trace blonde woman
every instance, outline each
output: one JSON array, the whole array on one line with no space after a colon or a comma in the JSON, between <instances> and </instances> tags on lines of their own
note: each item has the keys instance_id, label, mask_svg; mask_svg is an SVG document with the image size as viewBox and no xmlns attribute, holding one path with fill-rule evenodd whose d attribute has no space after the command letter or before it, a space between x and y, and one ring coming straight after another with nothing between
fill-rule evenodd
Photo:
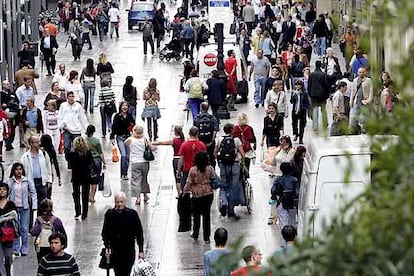
<instances>
[{"instance_id":1,"label":"blonde woman","mask_svg":"<svg viewBox=\"0 0 414 276\"><path fill-rule=\"evenodd\" d=\"M157 87L157 82L155 78L151 78L148 85L144 90L143 95L143 99L145 103L145 107L141 115L142 120L147 120L147 128L149 137L152 142L153 137L155 142L158 137L158 126L157 121L161 116L158 106L158 102L160 101L160 93Z\"/></svg>"},{"instance_id":2,"label":"blonde woman","mask_svg":"<svg viewBox=\"0 0 414 276\"><path fill-rule=\"evenodd\" d=\"M105 53L101 53L99 56L99 62L97 66L96 74L100 76L100 84L102 88L103 86L102 82L105 81L106 81L109 83L109 87L111 87L112 82L112 78L111 74L115 73L114 72L114 70L110 62L107 61L107 57Z\"/></svg>"},{"instance_id":3,"label":"blonde woman","mask_svg":"<svg viewBox=\"0 0 414 276\"><path fill-rule=\"evenodd\" d=\"M256 143L256 139L253 128L249 125L248 126L248 121L247 114L241 112L238 116L238 124L234 126L233 131L233 137L238 138L242 141L243 150L245 153L245 160L244 158L245 165L248 171L250 167L251 159L255 158L255 152L257 144Z\"/></svg>"},{"instance_id":4,"label":"blonde woman","mask_svg":"<svg viewBox=\"0 0 414 276\"><path fill-rule=\"evenodd\" d=\"M125 145L130 148L131 177L131 184L132 192L136 192L136 200L135 204L138 205L141 203L141 193L145 194L144 195L144 203L148 203L149 198L146 193L150 193L150 189L148 181L149 161L145 160L143 156L145 149L147 143L153 151L156 148L150 144L150 142L143 136L143 126L134 126L132 136L131 136L125 140Z\"/></svg>"},{"instance_id":5,"label":"blonde woman","mask_svg":"<svg viewBox=\"0 0 414 276\"><path fill-rule=\"evenodd\" d=\"M71 163L72 171L72 178L71 178L73 190L72 196L74 201L75 209L75 219L79 220L80 215L82 214L82 220L87 219L88 209L89 195L91 179L91 168L95 169L93 159L89 145L87 141L82 137L76 137L73 142L72 150L69 155L69 162ZM82 186L82 213L81 211L80 190Z\"/></svg>"}]
</instances>

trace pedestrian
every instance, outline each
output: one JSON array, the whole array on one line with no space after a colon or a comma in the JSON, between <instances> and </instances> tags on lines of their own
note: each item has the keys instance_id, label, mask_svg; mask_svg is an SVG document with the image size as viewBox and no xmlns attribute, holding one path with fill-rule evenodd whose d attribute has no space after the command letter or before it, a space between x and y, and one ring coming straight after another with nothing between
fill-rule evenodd
<instances>
[{"instance_id":1,"label":"pedestrian","mask_svg":"<svg viewBox=\"0 0 414 276\"><path fill-rule=\"evenodd\" d=\"M147 120L147 128L148 134L150 141L154 141L158 139L158 125L157 121L161 116L158 105L158 103L160 100L160 92L157 88L157 81L155 78L151 78L149 82L147 87L143 90L143 99L145 103L145 106L141 115L142 120Z\"/></svg>"},{"instance_id":2,"label":"pedestrian","mask_svg":"<svg viewBox=\"0 0 414 276\"><path fill-rule=\"evenodd\" d=\"M32 135L39 134L44 131L43 130L43 122L42 117L41 110L35 106L34 101L34 97L27 97L26 100L26 108L22 110L22 113L20 119L23 123L24 138L24 142L26 146L26 148L29 148L28 140Z\"/></svg>"},{"instance_id":3,"label":"pedestrian","mask_svg":"<svg viewBox=\"0 0 414 276\"><path fill-rule=\"evenodd\" d=\"M126 276L130 275L136 256L135 251L135 242L137 243L139 250L139 258L144 259L144 252L143 248L144 242L143 230L141 222L137 212L134 210L126 207L126 195L122 192L117 193L115 196L115 207L106 211L102 231L102 237L105 247L110 249L109 259L114 268L115 276Z\"/></svg>"},{"instance_id":4,"label":"pedestrian","mask_svg":"<svg viewBox=\"0 0 414 276\"><path fill-rule=\"evenodd\" d=\"M94 166L96 170L95 173L96 177L91 177L91 182L89 196L89 202L95 203L95 197L97 186L100 183L102 175L102 170L105 170L106 166L104 152L100 140L93 136L96 130L95 126L89 124L86 130L86 135L85 139L89 146L92 155Z\"/></svg>"},{"instance_id":5,"label":"pedestrian","mask_svg":"<svg viewBox=\"0 0 414 276\"><path fill-rule=\"evenodd\" d=\"M254 82L255 90L254 95L255 107L258 108L260 104L264 105L263 101L262 101L261 97L263 94L262 90L266 89L265 88L266 80L269 74L269 73L271 66L270 62L267 58L263 56L263 50L259 49L257 52L257 56L252 59L249 75L249 82L251 79L251 77L254 71Z\"/></svg>"},{"instance_id":6,"label":"pedestrian","mask_svg":"<svg viewBox=\"0 0 414 276\"><path fill-rule=\"evenodd\" d=\"M331 125L330 134L331 136L342 135L347 133L348 127L348 121L346 115L345 105L344 94L347 90L347 83L341 82L337 85L337 89L332 98L332 111L333 121Z\"/></svg>"},{"instance_id":7,"label":"pedestrian","mask_svg":"<svg viewBox=\"0 0 414 276\"><path fill-rule=\"evenodd\" d=\"M10 151L15 148L12 146L15 136L16 127L18 124L17 120L19 112L19 102L18 98L11 88L10 82L7 80L2 81L2 91L0 91L0 97L1 109L5 111L9 120L10 124L10 132L5 140L6 151Z\"/></svg>"},{"instance_id":8,"label":"pedestrian","mask_svg":"<svg viewBox=\"0 0 414 276\"><path fill-rule=\"evenodd\" d=\"M364 68L367 70L369 67L369 62L366 56L361 48L356 48L356 49L355 53L350 62L350 66L352 69L354 79L355 78L359 76L359 70L360 68Z\"/></svg>"},{"instance_id":9,"label":"pedestrian","mask_svg":"<svg viewBox=\"0 0 414 276\"><path fill-rule=\"evenodd\" d=\"M356 44L356 38L350 26L346 26L346 30L343 34L340 39L340 46L341 52L342 52L345 59L346 69L347 71L349 68L349 63L353 54L353 51Z\"/></svg>"},{"instance_id":10,"label":"pedestrian","mask_svg":"<svg viewBox=\"0 0 414 276\"><path fill-rule=\"evenodd\" d=\"M68 96L69 92L73 92L74 94L74 100L83 106L85 102L85 98L82 85L78 78L79 78L79 74L76 70L72 70L69 74L68 83L66 87L66 99Z\"/></svg>"},{"instance_id":11,"label":"pedestrian","mask_svg":"<svg viewBox=\"0 0 414 276\"><path fill-rule=\"evenodd\" d=\"M282 255L286 254L293 249L294 249L294 242L297 235L297 231L295 227L292 225L285 225L281 231L281 234L284 241L285 246L283 246L275 251L272 255L276 258L280 258Z\"/></svg>"},{"instance_id":12,"label":"pedestrian","mask_svg":"<svg viewBox=\"0 0 414 276\"><path fill-rule=\"evenodd\" d=\"M320 14L312 29L313 36L314 34L316 38L317 54L320 57L324 56L326 53L327 42L326 42L328 35L328 31L329 33L328 27L326 23L325 16L322 14Z\"/></svg>"},{"instance_id":13,"label":"pedestrian","mask_svg":"<svg viewBox=\"0 0 414 276\"><path fill-rule=\"evenodd\" d=\"M111 63L107 60L107 56L105 53L101 53L99 56L99 61L97 65L96 75L100 76L100 84L102 88L102 85L103 81L107 81L109 83L109 87L113 86L112 85L112 75L114 72L114 70Z\"/></svg>"},{"instance_id":14,"label":"pedestrian","mask_svg":"<svg viewBox=\"0 0 414 276\"><path fill-rule=\"evenodd\" d=\"M105 139L107 130L110 131L112 127L112 117L115 112L116 114L115 94L113 90L109 85L108 79L101 82L101 88L98 95L98 100L100 107L101 122L102 138Z\"/></svg>"},{"instance_id":15,"label":"pedestrian","mask_svg":"<svg viewBox=\"0 0 414 276\"><path fill-rule=\"evenodd\" d=\"M24 84L20 86L16 89L16 95L18 99L19 105L19 118L22 114L22 113L27 107L27 98L30 97L34 97L34 91L31 85L32 85L33 79L31 76L25 76L24 79ZM23 129L24 127L24 123L23 121L19 119L19 136L20 144L20 148L26 148L26 146L24 143L24 133Z\"/></svg>"},{"instance_id":16,"label":"pedestrian","mask_svg":"<svg viewBox=\"0 0 414 276\"><path fill-rule=\"evenodd\" d=\"M43 119L44 133L49 135L52 137L53 147L54 147L56 152L58 152L58 148L60 143L60 138L61 134L59 129L58 120L58 114L56 109L57 105L57 101L53 99L49 99L46 105L47 109L43 115Z\"/></svg>"},{"instance_id":17,"label":"pedestrian","mask_svg":"<svg viewBox=\"0 0 414 276\"><path fill-rule=\"evenodd\" d=\"M227 76L227 93L229 94L228 101L228 109L231 111L237 111L237 110L234 106L236 102L237 94L237 61L235 57L235 53L234 50L230 50L226 53L228 57L224 63L224 69Z\"/></svg>"},{"instance_id":18,"label":"pedestrian","mask_svg":"<svg viewBox=\"0 0 414 276\"><path fill-rule=\"evenodd\" d=\"M193 60L193 53L190 49L190 44L193 43L194 39L194 30L192 26L191 25L189 20L185 20L183 24L183 28L180 35L180 39L183 46L184 53L183 56L185 55L185 57L191 59L189 60Z\"/></svg>"},{"instance_id":19,"label":"pedestrian","mask_svg":"<svg viewBox=\"0 0 414 276\"><path fill-rule=\"evenodd\" d=\"M2 109L0 109L0 162L3 162L3 143L4 139L7 139L8 135L9 134L11 130L9 129L8 122L9 121L7 115L7 113Z\"/></svg>"},{"instance_id":20,"label":"pedestrian","mask_svg":"<svg viewBox=\"0 0 414 276\"><path fill-rule=\"evenodd\" d=\"M270 103L272 103L276 104L277 108L277 116L278 124L282 133L283 133L284 129L284 119L288 117L288 107L289 109L287 95L284 90L284 86L283 81L277 80L273 83L273 88L267 95L265 100L264 101L266 110Z\"/></svg>"},{"instance_id":21,"label":"pedestrian","mask_svg":"<svg viewBox=\"0 0 414 276\"><path fill-rule=\"evenodd\" d=\"M299 196L299 184L297 179L291 175L292 169L290 162L283 162L280 166L280 170L282 173L282 175L277 177L274 182L271 191L271 198L268 203L271 205L276 205L279 220L279 229L283 229L287 225L297 225L296 220L297 207L297 203Z\"/></svg>"},{"instance_id":22,"label":"pedestrian","mask_svg":"<svg viewBox=\"0 0 414 276\"><path fill-rule=\"evenodd\" d=\"M47 134L43 134L40 139L41 145L41 150L45 152L49 157L51 164L55 169L57 180L58 185L61 186L61 181L59 163L57 157L57 151L55 151L51 136ZM47 198L51 199L52 191L52 185L51 185L47 187ZM54 181L54 176L53 171L51 168L52 174L52 184Z\"/></svg>"},{"instance_id":23,"label":"pedestrian","mask_svg":"<svg viewBox=\"0 0 414 276\"><path fill-rule=\"evenodd\" d=\"M88 110L88 103L89 105L89 111L92 115L93 113L94 104L95 88L96 88L95 81L97 74L96 69L95 71L93 59L88 58L86 62L86 66L82 71L81 75L80 80L83 89L85 102L84 103L84 109L86 113Z\"/></svg>"},{"instance_id":24,"label":"pedestrian","mask_svg":"<svg viewBox=\"0 0 414 276\"><path fill-rule=\"evenodd\" d=\"M9 185L3 182L0 182L0 225L4 225L6 223L12 222L18 224L17 217L17 209L13 201L8 199L9 191ZM13 259L12 255L13 249L13 242L0 242L0 275L11 276L11 267Z\"/></svg>"},{"instance_id":25,"label":"pedestrian","mask_svg":"<svg viewBox=\"0 0 414 276\"><path fill-rule=\"evenodd\" d=\"M262 147L264 146L265 138L266 140L266 147L269 148L273 146L279 146L279 141L281 126L280 127L280 122L277 115L278 113L277 105L274 103L270 103L267 108L267 115L264 119L262 135L261 146Z\"/></svg>"},{"instance_id":26,"label":"pedestrian","mask_svg":"<svg viewBox=\"0 0 414 276\"><path fill-rule=\"evenodd\" d=\"M67 245L66 237L60 233L55 233L50 235L48 239L50 246L51 252L42 258L39 264L37 274L38 276L57 275L64 275L79 276L81 275L79 271L78 266L74 257L64 251Z\"/></svg>"},{"instance_id":27,"label":"pedestrian","mask_svg":"<svg viewBox=\"0 0 414 276\"><path fill-rule=\"evenodd\" d=\"M59 114L59 127L63 133L65 158L68 163L68 168L71 169L71 164L69 161L69 154L72 149L72 145L73 141L76 137L81 136L81 133L87 128L88 122L83 109L80 103L75 102L75 97L74 92L70 91L67 94L67 101L64 103L62 103Z\"/></svg>"},{"instance_id":28,"label":"pedestrian","mask_svg":"<svg viewBox=\"0 0 414 276\"><path fill-rule=\"evenodd\" d=\"M209 164L215 168L216 163L214 155L215 143L216 134L219 130L219 123L216 117L208 113L209 106L207 102L201 102L201 108L200 112L194 120L194 125L199 129L198 135L198 139L206 145L207 152L209 157Z\"/></svg>"},{"instance_id":29,"label":"pedestrian","mask_svg":"<svg viewBox=\"0 0 414 276\"><path fill-rule=\"evenodd\" d=\"M292 16L290 15L288 15L286 21L285 20L282 24L282 39L281 46L283 49L283 46L290 44L292 45L294 41L294 39L296 32L296 25L292 20Z\"/></svg>"},{"instance_id":30,"label":"pedestrian","mask_svg":"<svg viewBox=\"0 0 414 276\"><path fill-rule=\"evenodd\" d=\"M123 91L122 96L124 101L128 102L128 103L130 107L130 112L135 122L136 118L136 112L137 100L139 100L139 95L138 95L136 87L132 85L133 81L133 77L131 76L127 76L123 87Z\"/></svg>"},{"instance_id":31,"label":"pedestrian","mask_svg":"<svg viewBox=\"0 0 414 276\"><path fill-rule=\"evenodd\" d=\"M125 141L130 135L135 124L132 116L129 112L129 106L127 102L124 101L119 104L119 112L114 115L113 119L112 128L110 136L111 141L112 145L115 145L115 137L116 139L117 145L121 155L121 160L120 164L121 168L121 177L123 181L128 179L127 173L128 174L129 161L130 157L130 152L129 148L125 145Z\"/></svg>"},{"instance_id":32,"label":"pedestrian","mask_svg":"<svg viewBox=\"0 0 414 276\"><path fill-rule=\"evenodd\" d=\"M56 217L53 213L53 201L50 199L45 199L40 203L38 212L39 214L35 221L34 225L30 231L30 233L34 238L34 242L35 250L37 254L37 258L38 264L43 257L47 255L52 253L48 240L50 235L56 233L60 233L67 238L66 232L62 222L60 218Z\"/></svg>"},{"instance_id":33,"label":"pedestrian","mask_svg":"<svg viewBox=\"0 0 414 276\"><path fill-rule=\"evenodd\" d=\"M78 20L74 20L73 26L72 26L70 31L69 36L70 41L72 50L72 54L74 58L74 61L79 60L80 60L80 56L82 51L83 46L82 33L82 28L79 21Z\"/></svg>"},{"instance_id":34,"label":"pedestrian","mask_svg":"<svg viewBox=\"0 0 414 276\"><path fill-rule=\"evenodd\" d=\"M28 142L30 147L21 157L20 161L23 166L25 173L26 178L31 182L34 183L37 195L37 199L36 206L40 205L40 203L43 199L47 197L47 188L52 185L52 172L50 159L48 155L45 151L41 150L40 137L36 135L29 137Z\"/></svg>"},{"instance_id":35,"label":"pedestrian","mask_svg":"<svg viewBox=\"0 0 414 276\"><path fill-rule=\"evenodd\" d=\"M52 74L55 74L55 70L56 62L55 56L57 52L58 46L57 41L55 37L51 35L49 28L45 28L44 31L45 31L45 35L41 38L40 45L40 49L43 54L44 60L45 60L48 73L46 76L52 76Z\"/></svg>"},{"instance_id":36,"label":"pedestrian","mask_svg":"<svg viewBox=\"0 0 414 276\"><path fill-rule=\"evenodd\" d=\"M203 101L204 97L203 90L209 89L208 88L207 83L201 78L198 76L198 72L194 69L193 69L190 74L190 78L185 82L184 86L184 90L188 92L188 103L192 114L193 120L196 118L200 111L200 106Z\"/></svg>"},{"instance_id":37,"label":"pedestrian","mask_svg":"<svg viewBox=\"0 0 414 276\"><path fill-rule=\"evenodd\" d=\"M144 203L147 204L149 200L149 196L146 194L150 193L150 187L148 181L148 175L150 166L150 162L144 158L144 152L147 146L154 150L155 148L147 139L143 134L143 127L135 125L133 129L132 136L128 137L125 141L125 145L129 148L130 152L131 174L131 189L135 196L136 194L136 199L135 204L140 206L141 202L141 192L144 196Z\"/></svg>"},{"instance_id":38,"label":"pedestrian","mask_svg":"<svg viewBox=\"0 0 414 276\"><path fill-rule=\"evenodd\" d=\"M115 30L116 36L118 39L119 37L119 29L120 13L118 8L116 4L112 2L111 7L108 11L108 15L110 24L110 37L112 40L114 30Z\"/></svg>"},{"instance_id":39,"label":"pedestrian","mask_svg":"<svg viewBox=\"0 0 414 276\"><path fill-rule=\"evenodd\" d=\"M260 272L260 266L262 258L262 255L259 249L254 246L250 245L245 247L242 250L242 257L246 264L246 266L241 267L235 270L230 273L230 276L247 276L252 274L250 273L256 273Z\"/></svg>"},{"instance_id":40,"label":"pedestrian","mask_svg":"<svg viewBox=\"0 0 414 276\"><path fill-rule=\"evenodd\" d=\"M64 92L61 89L58 81L54 81L51 86L51 90L46 96L44 102L44 109L47 110L48 110L49 103L47 103L51 100L55 101L54 108L55 106L55 110L57 110L59 109L61 104L66 101L66 96Z\"/></svg>"},{"instance_id":41,"label":"pedestrian","mask_svg":"<svg viewBox=\"0 0 414 276\"><path fill-rule=\"evenodd\" d=\"M32 78L32 81L30 85L33 89L33 92L36 96L38 93L35 81L34 80L35 78L39 78L39 74L37 73L35 69L28 64L24 64L24 66L15 72L15 86L18 87L22 86L25 83L24 78L24 77L29 76Z\"/></svg>"},{"instance_id":42,"label":"pedestrian","mask_svg":"<svg viewBox=\"0 0 414 276\"><path fill-rule=\"evenodd\" d=\"M144 55L147 55L147 48L149 42L151 49L151 54L154 55L154 39L153 41L154 29L152 24L149 20L149 17L147 16L146 15L144 23L142 27L143 33L143 39L144 51Z\"/></svg>"},{"instance_id":43,"label":"pedestrian","mask_svg":"<svg viewBox=\"0 0 414 276\"><path fill-rule=\"evenodd\" d=\"M291 175L297 178L300 185L301 181L302 173L303 170L304 160L306 156L306 149L304 146L300 145L296 147L296 150L294 155L293 158L290 163L291 163L292 170Z\"/></svg>"},{"instance_id":44,"label":"pedestrian","mask_svg":"<svg viewBox=\"0 0 414 276\"><path fill-rule=\"evenodd\" d=\"M273 86L275 82L275 81L279 80L282 81L282 86L283 84L282 72L279 69L279 68L274 65L273 65L271 70L270 72L270 76L267 78L265 88L263 91L262 100L263 100L265 105L265 109L267 109L267 107L266 107L269 102L266 101L267 96L269 92L273 90Z\"/></svg>"},{"instance_id":45,"label":"pedestrian","mask_svg":"<svg viewBox=\"0 0 414 276\"><path fill-rule=\"evenodd\" d=\"M65 91L69 76L67 72L66 71L66 67L64 63L60 63L62 64L59 64L59 72L58 72L53 76L52 83L52 89L51 89L53 92L53 84L54 82L58 82L58 89L63 92Z\"/></svg>"},{"instance_id":46,"label":"pedestrian","mask_svg":"<svg viewBox=\"0 0 414 276\"><path fill-rule=\"evenodd\" d=\"M88 43L89 47L88 50L92 50L92 43L90 37L90 31L92 26L93 26L92 22L90 22L86 17L82 20L81 24L82 36L81 38L82 42L82 48L85 43Z\"/></svg>"},{"instance_id":47,"label":"pedestrian","mask_svg":"<svg viewBox=\"0 0 414 276\"><path fill-rule=\"evenodd\" d=\"M383 108L385 112L391 112L393 108L395 103L396 95L392 88L392 81L390 78L389 80L385 80L382 85L383 86L382 90L380 94L380 99L381 105Z\"/></svg>"},{"instance_id":48,"label":"pedestrian","mask_svg":"<svg viewBox=\"0 0 414 276\"><path fill-rule=\"evenodd\" d=\"M294 139L292 140L296 141L299 137L299 144L303 144L304 131L306 126L306 120L308 111L310 107L310 102L309 97L304 88L303 82L300 80L296 80L295 84L295 88L291 97L290 101L292 105L292 124ZM299 130L298 128L299 125Z\"/></svg>"},{"instance_id":49,"label":"pedestrian","mask_svg":"<svg viewBox=\"0 0 414 276\"><path fill-rule=\"evenodd\" d=\"M72 167L72 172L71 179L73 191L72 195L73 197L75 208L75 220L79 220L80 215L83 221L87 218L88 212L89 196L91 180L91 175L97 173L89 144L85 139L79 136L73 140L73 146L72 150L69 154L69 161ZM80 199L81 187L82 189L82 205Z\"/></svg>"},{"instance_id":50,"label":"pedestrian","mask_svg":"<svg viewBox=\"0 0 414 276\"><path fill-rule=\"evenodd\" d=\"M225 82L221 79L217 70L212 70L211 77L212 78L207 79L206 83L208 87L207 92L206 90L208 104L211 108L213 116L217 118L217 120L219 120L218 118L217 111L221 105L225 102L225 97L226 93L224 83Z\"/></svg>"},{"instance_id":51,"label":"pedestrian","mask_svg":"<svg viewBox=\"0 0 414 276\"><path fill-rule=\"evenodd\" d=\"M240 35L239 40L240 47L244 56L244 58L247 64L249 64L248 58L251 48L251 39L247 32L244 29L240 31Z\"/></svg>"},{"instance_id":52,"label":"pedestrian","mask_svg":"<svg viewBox=\"0 0 414 276\"><path fill-rule=\"evenodd\" d=\"M218 161L220 172L221 185L220 190L220 212L223 217L227 216L238 220L240 217L235 214L234 207L240 204L244 205L244 198L242 186L240 179L240 163L244 161L244 156L243 145L239 138L234 137L234 125L229 123L223 126L224 136L217 138L214 154Z\"/></svg>"},{"instance_id":53,"label":"pedestrian","mask_svg":"<svg viewBox=\"0 0 414 276\"><path fill-rule=\"evenodd\" d=\"M248 118L246 113L240 113L237 118L238 124L234 126L233 137L239 138L242 143L244 153L245 157L244 160L244 164L248 172L250 167L251 161L253 161L253 163L256 156L255 152L256 148L256 139L253 128L248 124Z\"/></svg>"},{"instance_id":54,"label":"pedestrian","mask_svg":"<svg viewBox=\"0 0 414 276\"><path fill-rule=\"evenodd\" d=\"M256 20L255 15L255 10L253 6L252 5L250 0L246 1L246 6L243 8L242 13L242 18L246 25L247 26L248 34L251 35L254 28L254 24Z\"/></svg>"},{"instance_id":55,"label":"pedestrian","mask_svg":"<svg viewBox=\"0 0 414 276\"><path fill-rule=\"evenodd\" d=\"M106 33L106 27L108 23L108 19L109 19L105 12L103 11L102 7L98 7L98 13L96 19L98 23L98 30L99 38L101 42L103 41L103 37Z\"/></svg>"},{"instance_id":56,"label":"pedestrian","mask_svg":"<svg viewBox=\"0 0 414 276\"><path fill-rule=\"evenodd\" d=\"M228 239L228 232L224 227L220 227L218 228L217 228L214 234L215 248L209 250L204 253L204 276L206 276L217 275L214 270L214 265L217 261L222 255L230 254L230 250L226 248L226 244ZM228 271L227 275L231 272L229 271Z\"/></svg>"},{"instance_id":57,"label":"pedestrian","mask_svg":"<svg viewBox=\"0 0 414 276\"><path fill-rule=\"evenodd\" d=\"M35 58L34 51L30 49L30 44L27 40L23 42L22 48L23 49L18 52L19 62L19 68L21 68L26 65L28 64L33 68L35 68Z\"/></svg>"},{"instance_id":58,"label":"pedestrian","mask_svg":"<svg viewBox=\"0 0 414 276\"><path fill-rule=\"evenodd\" d=\"M161 41L164 39L165 31L165 17L162 8L161 8L157 10L156 9L154 16L153 20L152 20L154 24L154 36L156 40L156 46L159 51Z\"/></svg>"},{"instance_id":59,"label":"pedestrian","mask_svg":"<svg viewBox=\"0 0 414 276\"><path fill-rule=\"evenodd\" d=\"M9 189L9 199L14 202L18 216L18 220L20 232L20 236L13 243L13 253L17 256L25 256L29 253L28 242L28 233L30 226L30 220L31 212L37 209L38 203L38 199L34 183L25 176L25 171L22 163L16 162L12 166L10 176L8 183Z\"/></svg>"},{"instance_id":60,"label":"pedestrian","mask_svg":"<svg viewBox=\"0 0 414 276\"><path fill-rule=\"evenodd\" d=\"M177 195L179 196L181 192L180 176L179 178L177 175L179 157L180 158L179 152L181 145L185 142L185 138L183 133L182 126L176 125L174 128L174 136L172 140L164 141L158 141L151 143L154 145L171 145L173 148L173 158L172 163L176 186Z\"/></svg>"},{"instance_id":61,"label":"pedestrian","mask_svg":"<svg viewBox=\"0 0 414 276\"><path fill-rule=\"evenodd\" d=\"M63 25L65 33L66 33L70 30L69 29L71 18L71 11L70 2L65 2L64 6L61 10L60 17L60 19Z\"/></svg>"},{"instance_id":62,"label":"pedestrian","mask_svg":"<svg viewBox=\"0 0 414 276\"><path fill-rule=\"evenodd\" d=\"M319 119L319 107L321 108L322 116L322 127L326 128L328 124L326 106L326 101L329 97L329 88L327 82L326 74L321 71L322 63L319 59L315 63L315 69L310 75L308 81L308 93L311 99L312 107L312 128L314 131L318 131Z\"/></svg>"}]
</instances>

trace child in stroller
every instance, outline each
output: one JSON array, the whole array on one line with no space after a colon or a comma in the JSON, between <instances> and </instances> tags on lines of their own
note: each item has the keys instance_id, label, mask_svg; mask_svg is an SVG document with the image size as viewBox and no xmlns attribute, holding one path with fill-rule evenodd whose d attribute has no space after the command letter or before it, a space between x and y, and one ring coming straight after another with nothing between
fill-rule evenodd
<instances>
[{"instance_id":1,"label":"child in stroller","mask_svg":"<svg viewBox=\"0 0 414 276\"><path fill-rule=\"evenodd\" d=\"M168 44L166 44L164 48L159 52L159 56L160 60L164 60L164 58L168 61L169 61L173 58L175 58L177 61L181 59L181 45L180 40L174 37Z\"/></svg>"}]
</instances>

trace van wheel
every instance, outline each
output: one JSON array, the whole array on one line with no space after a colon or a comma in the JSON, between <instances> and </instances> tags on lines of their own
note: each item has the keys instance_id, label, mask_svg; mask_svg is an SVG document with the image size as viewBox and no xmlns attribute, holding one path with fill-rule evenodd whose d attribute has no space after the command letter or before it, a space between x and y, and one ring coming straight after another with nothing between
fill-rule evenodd
<instances>
[{"instance_id":1,"label":"van wheel","mask_svg":"<svg viewBox=\"0 0 414 276\"><path fill-rule=\"evenodd\" d=\"M130 24L128 24L128 30L132 30L132 25Z\"/></svg>"}]
</instances>

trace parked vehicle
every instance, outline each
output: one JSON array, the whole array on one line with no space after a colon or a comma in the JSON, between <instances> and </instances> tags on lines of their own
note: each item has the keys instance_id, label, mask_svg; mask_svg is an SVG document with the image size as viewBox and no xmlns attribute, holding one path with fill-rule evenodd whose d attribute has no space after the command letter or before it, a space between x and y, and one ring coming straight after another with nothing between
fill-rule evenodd
<instances>
[{"instance_id":1,"label":"parked vehicle","mask_svg":"<svg viewBox=\"0 0 414 276\"><path fill-rule=\"evenodd\" d=\"M152 1L133 1L132 0L130 9L127 9L128 13L128 30L132 30L134 26L138 26L139 30L140 29L144 22L146 17L148 16L149 20L152 21L154 16L154 2Z\"/></svg>"}]
</instances>

